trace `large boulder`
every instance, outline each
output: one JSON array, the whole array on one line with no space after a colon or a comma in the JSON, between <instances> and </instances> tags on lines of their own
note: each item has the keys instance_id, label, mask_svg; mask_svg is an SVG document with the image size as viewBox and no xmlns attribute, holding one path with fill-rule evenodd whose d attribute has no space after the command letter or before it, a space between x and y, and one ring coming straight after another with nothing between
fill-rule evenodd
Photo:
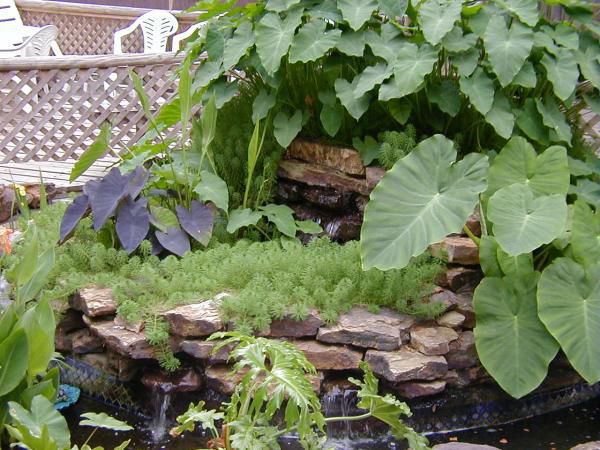
<instances>
[{"instance_id":1,"label":"large boulder","mask_svg":"<svg viewBox=\"0 0 600 450\"><path fill-rule=\"evenodd\" d=\"M394 383L417 380L431 380L442 379L446 375L448 368L445 358L441 356L428 356L411 349L405 348L398 351L390 352L372 350L366 351L365 360L376 374L384 378L388 381Z\"/></svg>"}]
</instances>

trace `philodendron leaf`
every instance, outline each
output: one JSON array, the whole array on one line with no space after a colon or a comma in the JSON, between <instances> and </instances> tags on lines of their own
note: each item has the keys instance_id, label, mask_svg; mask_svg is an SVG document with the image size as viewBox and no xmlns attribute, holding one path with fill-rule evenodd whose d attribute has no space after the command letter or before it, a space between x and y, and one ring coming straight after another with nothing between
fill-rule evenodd
<instances>
[{"instance_id":1,"label":"philodendron leaf","mask_svg":"<svg viewBox=\"0 0 600 450\"><path fill-rule=\"evenodd\" d=\"M283 12L287 10L301 1L299 0L268 0L265 9L272 11L279 12Z\"/></svg>"},{"instance_id":2,"label":"philodendron leaf","mask_svg":"<svg viewBox=\"0 0 600 450\"><path fill-rule=\"evenodd\" d=\"M585 264L591 265L600 260L600 212L597 208L595 214L592 210L583 200L577 200L574 205L574 209L571 238L571 245L574 257L579 261Z\"/></svg>"},{"instance_id":3,"label":"philodendron leaf","mask_svg":"<svg viewBox=\"0 0 600 450\"><path fill-rule=\"evenodd\" d=\"M418 90L423 82L426 75L430 74L438 58L438 53L433 47L428 44L423 44L419 46L411 43L406 43L396 55L397 58L394 67L394 77L396 85L399 90L397 97L402 97L412 93Z\"/></svg>"},{"instance_id":4,"label":"philodendron leaf","mask_svg":"<svg viewBox=\"0 0 600 450\"><path fill-rule=\"evenodd\" d=\"M474 331L476 342L477 353L483 366L502 388L515 398L520 398L538 387L546 377L549 364L557 354L559 346L546 329L538 317L536 290L539 278L538 272L508 276L503 278L489 277L484 278L475 291L473 301L477 319L477 325Z\"/></svg>"},{"instance_id":5,"label":"philodendron leaf","mask_svg":"<svg viewBox=\"0 0 600 450\"><path fill-rule=\"evenodd\" d=\"M556 57L551 56L546 53L540 61L546 70L548 80L552 83L553 89L557 97L564 101L570 97L575 89L579 76L579 72L576 60L573 51L564 48L560 48Z\"/></svg>"},{"instance_id":6,"label":"philodendron leaf","mask_svg":"<svg viewBox=\"0 0 600 450\"><path fill-rule=\"evenodd\" d=\"M234 210L230 213L227 228L227 233L235 233L238 229L252 225L256 225L261 218L262 214L258 212L253 211L248 208L243 209L238 209Z\"/></svg>"},{"instance_id":7,"label":"philodendron leaf","mask_svg":"<svg viewBox=\"0 0 600 450\"><path fill-rule=\"evenodd\" d=\"M567 207L565 196L556 194L536 197L533 192L527 185L519 184L514 184L499 190L490 198L488 206L488 218L493 224L493 231L497 241L505 252L513 256L531 252L542 245L550 243L562 233L566 225L567 215Z\"/></svg>"},{"instance_id":8,"label":"philodendron leaf","mask_svg":"<svg viewBox=\"0 0 600 450\"><path fill-rule=\"evenodd\" d=\"M368 66L365 70L355 77L353 81L354 91L354 96L358 98L362 96L393 75L393 68L384 63L378 63L373 66Z\"/></svg>"},{"instance_id":9,"label":"philodendron leaf","mask_svg":"<svg viewBox=\"0 0 600 450\"><path fill-rule=\"evenodd\" d=\"M392 18L396 18L404 15L407 9L408 5L408 0L378 0L379 8L381 12L385 13L388 17Z\"/></svg>"},{"instance_id":10,"label":"philodendron leaf","mask_svg":"<svg viewBox=\"0 0 600 450\"><path fill-rule=\"evenodd\" d=\"M155 236L161 246L172 253L181 257L191 249L189 239L185 232L180 227L171 227L166 232L156 231Z\"/></svg>"},{"instance_id":11,"label":"philodendron leaf","mask_svg":"<svg viewBox=\"0 0 600 450\"><path fill-rule=\"evenodd\" d=\"M391 170L386 173L371 195L371 200L367 205L361 235L361 256L364 269L376 267L383 270L405 267L413 256L419 255L431 244L441 240L450 233L459 231L478 202L478 194L486 189L485 177L488 167L487 156L471 153L459 162L455 161L457 154L452 141L441 135L436 135L423 141L407 156L397 162Z\"/></svg>"},{"instance_id":12,"label":"philodendron leaf","mask_svg":"<svg viewBox=\"0 0 600 450\"><path fill-rule=\"evenodd\" d=\"M15 402L9 402L9 412L14 422L27 428L31 434L36 437L42 436L42 430L45 426L49 435L58 445L60 449L70 448L70 433L66 419L55 409L53 403L41 395L33 397L30 412Z\"/></svg>"},{"instance_id":13,"label":"philodendron leaf","mask_svg":"<svg viewBox=\"0 0 600 450\"><path fill-rule=\"evenodd\" d=\"M512 83L523 87L531 89L535 87L537 83L537 79L534 67L532 63L528 61L526 61L519 72L514 78Z\"/></svg>"},{"instance_id":14,"label":"philodendron leaf","mask_svg":"<svg viewBox=\"0 0 600 450\"><path fill-rule=\"evenodd\" d=\"M302 9L297 9L289 12L286 18L282 20L278 13L268 13L259 21L255 28L256 40L256 49L262 64L269 75L273 75L279 68L281 62L281 58L287 53L292 41L296 28L301 24Z\"/></svg>"},{"instance_id":15,"label":"philodendron leaf","mask_svg":"<svg viewBox=\"0 0 600 450\"><path fill-rule=\"evenodd\" d=\"M585 267L568 258L558 258L544 271L540 280L537 294L540 318L550 332L560 344L562 349L577 372L590 384L600 381L600 312L600 262L595 261L593 265Z\"/></svg>"},{"instance_id":16,"label":"philodendron leaf","mask_svg":"<svg viewBox=\"0 0 600 450\"><path fill-rule=\"evenodd\" d=\"M289 59L290 63L315 61L320 58L337 44L342 31L337 29L326 31L326 21L317 19L307 23L302 26L294 38L289 51Z\"/></svg>"},{"instance_id":17,"label":"philodendron leaf","mask_svg":"<svg viewBox=\"0 0 600 450\"><path fill-rule=\"evenodd\" d=\"M515 119L509 102L501 91L497 91L495 95L492 107L485 116L488 123L491 124L498 135L506 139L510 138L514 127Z\"/></svg>"},{"instance_id":18,"label":"philodendron leaf","mask_svg":"<svg viewBox=\"0 0 600 450\"><path fill-rule=\"evenodd\" d=\"M437 104L440 110L454 117L460 112L461 102L460 92L456 83L450 80L444 80L440 83L433 84L427 88L427 96L430 102Z\"/></svg>"},{"instance_id":19,"label":"philodendron leaf","mask_svg":"<svg viewBox=\"0 0 600 450\"><path fill-rule=\"evenodd\" d=\"M536 25L539 19L539 13L537 0L495 0L496 4L516 15L524 23L532 27Z\"/></svg>"},{"instance_id":20,"label":"philodendron leaf","mask_svg":"<svg viewBox=\"0 0 600 450\"><path fill-rule=\"evenodd\" d=\"M544 145L549 145L549 137L548 128L545 127L542 116L538 111L534 99L528 97L525 101L523 109L518 114L516 122L519 128L525 133L527 137Z\"/></svg>"},{"instance_id":21,"label":"philodendron leaf","mask_svg":"<svg viewBox=\"0 0 600 450\"><path fill-rule=\"evenodd\" d=\"M207 246L212 236L213 222L213 211L210 207L195 200L192 200L190 211L181 205L176 205L176 211L181 227L192 237L203 245Z\"/></svg>"},{"instance_id":22,"label":"philodendron leaf","mask_svg":"<svg viewBox=\"0 0 600 450\"><path fill-rule=\"evenodd\" d=\"M461 91L465 94L476 109L485 116L490 110L493 104L495 92L494 83L485 73L483 69L480 67L475 70L472 76L467 78L462 76L459 81Z\"/></svg>"},{"instance_id":23,"label":"philodendron leaf","mask_svg":"<svg viewBox=\"0 0 600 450\"><path fill-rule=\"evenodd\" d=\"M353 118L357 120L366 112L369 106L370 95L367 93L357 98L354 94L356 86L355 82L351 83L341 78L335 81L334 85L337 96L342 104Z\"/></svg>"},{"instance_id":24,"label":"philodendron leaf","mask_svg":"<svg viewBox=\"0 0 600 450\"><path fill-rule=\"evenodd\" d=\"M88 195L92 211L94 228L97 232L114 213L120 202L128 194L129 184L129 176L122 176L118 168L113 168L99 183L93 195Z\"/></svg>"},{"instance_id":25,"label":"philodendron leaf","mask_svg":"<svg viewBox=\"0 0 600 450\"><path fill-rule=\"evenodd\" d=\"M273 121L274 131L274 135L277 141L283 148L287 148L302 129L302 113L298 108L290 118L282 111L278 112Z\"/></svg>"},{"instance_id":26,"label":"philodendron leaf","mask_svg":"<svg viewBox=\"0 0 600 450\"><path fill-rule=\"evenodd\" d=\"M394 99L388 102L388 107L390 115L399 123L403 125L407 122L411 112L412 108L412 104L406 99Z\"/></svg>"},{"instance_id":27,"label":"philodendron leaf","mask_svg":"<svg viewBox=\"0 0 600 450\"><path fill-rule=\"evenodd\" d=\"M380 150L380 144L371 136L365 136L364 141L357 137L353 138L352 143L353 147L358 151L365 166L369 165L379 156Z\"/></svg>"},{"instance_id":28,"label":"philodendron leaf","mask_svg":"<svg viewBox=\"0 0 600 450\"><path fill-rule=\"evenodd\" d=\"M563 141L570 144L571 143L572 133L569 125L564 115L560 110L554 99L548 94L543 101L539 99L535 99L537 109L541 115L543 120L543 123L553 131L554 131L559 141Z\"/></svg>"},{"instance_id":29,"label":"philodendron leaf","mask_svg":"<svg viewBox=\"0 0 600 450\"><path fill-rule=\"evenodd\" d=\"M463 31L460 26L456 26L447 34L446 34L442 40L442 46L447 50L453 52L462 52L467 51L475 46L477 41L477 36L473 33L463 35Z\"/></svg>"},{"instance_id":30,"label":"philodendron leaf","mask_svg":"<svg viewBox=\"0 0 600 450\"><path fill-rule=\"evenodd\" d=\"M474 47L465 52L462 52L451 57L452 64L457 68L458 74L462 77L468 77L474 72L478 65L480 54L479 50L475 47Z\"/></svg>"},{"instance_id":31,"label":"philodendron leaf","mask_svg":"<svg viewBox=\"0 0 600 450\"><path fill-rule=\"evenodd\" d=\"M129 431L134 429L125 422L114 418L110 416L105 413L93 413L89 412L81 414L81 417L85 419L80 421L79 425L82 426L90 426L90 427L107 429L117 431Z\"/></svg>"},{"instance_id":32,"label":"philodendron leaf","mask_svg":"<svg viewBox=\"0 0 600 450\"><path fill-rule=\"evenodd\" d=\"M193 191L196 192L202 201L210 201L214 203L216 207L226 212L228 211L229 201L229 194L226 182L217 175L211 172L205 170L201 172L201 180Z\"/></svg>"},{"instance_id":33,"label":"philodendron leaf","mask_svg":"<svg viewBox=\"0 0 600 450\"><path fill-rule=\"evenodd\" d=\"M584 200L598 209L600 208L600 184L596 182L586 179L578 179L576 185L571 185L569 189L569 194L574 194L580 199Z\"/></svg>"},{"instance_id":34,"label":"philodendron leaf","mask_svg":"<svg viewBox=\"0 0 600 450\"><path fill-rule=\"evenodd\" d=\"M59 243L63 243L71 236L80 220L89 214L90 210L88 196L84 194L81 194L73 200L73 201L66 209L60 225L60 232Z\"/></svg>"},{"instance_id":35,"label":"philodendron leaf","mask_svg":"<svg viewBox=\"0 0 600 450\"><path fill-rule=\"evenodd\" d=\"M295 237L297 229L293 215L293 210L285 205L269 204L260 208L264 216L277 227L278 230L283 234L290 237Z\"/></svg>"},{"instance_id":36,"label":"philodendron leaf","mask_svg":"<svg viewBox=\"0 0 600 450\"><path fill-rule=\"evenodd\" d=\"M419 17L419 21L421 26L426 40L433 45L437 45L453 28L456 21L460 18L462 6L462 0L429 0L421 3L418 11Z\"/></svg>"},{"instance_id":37,"label":"philodendron leaf","mask_svg":"<svg viewBox=\"0 0 600 450\"><path fill-rule=\"evenodd\" d=\"M225 70L229 70L237 64L241 57L245 55L249 48L253 46L255 41L255 36L252 29L252 24L249 22L242 22L235 30L234 34L230 39L226 39L224 44L223 59L223 67Z\"/></svg>"},{"instance_id":38,"label":"philodendron leaf","mask_svg":"<svg viewBox=\"0 0 600 450\"><path fill-rule=\"evenodd\" d=\"M142 198L135 201L131 197L127 197L119 206L116 223L116 232L123 248L129 255L133 252L147 236L150 224L147 206L147 200Z\"/></svg>"},{"instance_id":39,"label":"philodendron leaf","mask_svg":"<svg viewBox=\"0 0 600 450\"><path fill-rule=\"evenodd\" d=\"M364 23L370 18L372 14L377 8L377 2L374 0L338 0L337 5L342 14L343 18L347 21L352 29L356 31L361 28Z\"/></svg>"},{"instance_id":40,"label":"philodendron leaf","mask_svg":"<svg viewBox=\"0 0 600 450\"><path fill-rule=\"evenodd\" d=\"M335 47L341 52L349 56L353 56L362 57L364 53L365 43L365 35L363 31L359 31L347 30L342 33Z\"/></svg>"},{"instance_id":41,"label":"philodendron leaf","mask_svg":"<svg viewBox=\"0 0 600 450\"><path fill-rule=\"evenodd\" d=\"M566 150L559 146L553 146L538 155L531 144L524 138L516 136L509 140L505 146L494 160L490 168L488 179L488 189L485 196L490 196L500 189L516 183L528 186L535 195L542 195L559 194L566 195L568 190L570 177Z\"/></svg>"},{"instance_id":42,"label":"philodendron leaf","mask_svg":"<svg viewBox=\"0 0 600 450\"><path fill-rule=\"evenodd\" d=\"M163 232L166 232L169 228L178 227L179 223L176 215L170 209L160 206L154 205L150 205L150 211L151 213L149 217L150 223Z\"/></svg>"},{"instance_id":43,"label":"philodendron leaf","mask_svg":"<svg viewBox=\"0 0 600 450\"><path fill-rule=\"evenodd\" d=\"M336 135L340 128L343 120L344 115L344 111L342 105L336 102L332 105L325 104L322 109L320 115L320 119L324 129L328 135L332 136L332 137Z\"/></svg>"},{"instance_id":44,"label":"philodendron leaf","mask_svg":"<svg viewBox=\"0 0 600 450\"><path fill-rule=\"evenodd\" d=\"M533 257L531 253L524 253L517 256L512 256L503 251L493 236L485 235L481 237L480 246L480 261L482 269L485 275L489 277L501 277L507 275L514 275L534 273Z\"/></svg>"},{"instance_id":45,"label":"philodendron leaf","mask_svg":"<svg viewBox=\"0 0 600 450\"><path fill-rule=\"evenodd\" d=\"M503 16L499 15L491 18L489 22L483 37L485 46L492 68L497 75L501 85L504 87L511 83L516 75L518 74L530 53L533 43L533 34L532 30L516 21L508 28Z\"/></svg>"},{"instance_id":46,"label":"philodendron leaf","mask_svg":"<svg viewBox=\"0 0 600 450\"><path fill-rule=\"evenodd\" d=\"M274 92L269 92L265 89L261 89L261 90L254 100L252 108L252 119L255 124L266 117L271 109L275 106L276 100L276 96Z\"/></svg>"}]
</instances>

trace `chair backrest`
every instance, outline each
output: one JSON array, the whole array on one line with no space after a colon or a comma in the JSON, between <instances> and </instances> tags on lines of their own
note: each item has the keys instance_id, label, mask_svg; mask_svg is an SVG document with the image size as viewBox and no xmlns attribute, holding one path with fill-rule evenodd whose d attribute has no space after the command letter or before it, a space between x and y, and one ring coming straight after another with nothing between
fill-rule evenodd
<instances>
[{"instance_id":1,"label":"chair backrest","mask_svg":"<svg viewBox=\"0 0 600 450\"><path fill-rule=\"evenodd\" d=\"M176 32L178 27L178 22L175 16L168 12L155 10L146 13L139 17L133 24L126 28L115 32L115 53L122 53L122 48L121 41L122 37L133 32L139 26L142 31L144 39L144 53L161 53L166 52L167 42L168 38Z\"/></svg>"},{"instance_id":2,"label":"chair backrest","mask_svg":"<svg viewBox=\"0 0 600 450\"><path fill-rule=\"evenodd\" d=\"M24 26L19 12L15 4L14 0L0 0L0 33L2 42L1 45L5 45L8 43L16 43L21 42L20 38L22 37L21 32L16 32Z\"/></svg>"}]
</instances>

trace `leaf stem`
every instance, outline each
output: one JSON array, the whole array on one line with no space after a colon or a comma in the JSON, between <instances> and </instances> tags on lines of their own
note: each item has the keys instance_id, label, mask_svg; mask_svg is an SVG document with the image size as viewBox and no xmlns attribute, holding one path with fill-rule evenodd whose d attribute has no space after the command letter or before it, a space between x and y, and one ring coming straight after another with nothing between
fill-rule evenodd
<instances>
[{"instance_id":1,"label":"leaf stem","mask_svg":"<svg viewBox=\"0 0 600 450\"><path fill-rule=\"evenodd\" d=\"M473 234L473 233L466 225L463 225L463 230L472 241L479 247L480 245L480 238L479 238Z\"/></svg>"}]
</instances>

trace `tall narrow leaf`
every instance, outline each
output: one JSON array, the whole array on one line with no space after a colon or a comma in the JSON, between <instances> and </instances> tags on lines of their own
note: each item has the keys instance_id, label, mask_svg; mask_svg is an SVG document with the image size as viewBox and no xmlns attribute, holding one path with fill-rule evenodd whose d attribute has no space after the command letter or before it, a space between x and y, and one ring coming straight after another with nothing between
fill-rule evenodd
<instances>
[{"instance_id":1,"label":"tall narrow leaf","mask_svg":"<svg viewBox=\"0 0 600 450\"><path fill-rule=\"evenodd\" d=\"M112 130L110 123L106 122L101 125L99 134L92 144L80 155L77 161L74 165L69 177L69 181L73 182L95 163L100 158L106 153L110 145L110 137Z\"/></svg>"}]
</instances>

